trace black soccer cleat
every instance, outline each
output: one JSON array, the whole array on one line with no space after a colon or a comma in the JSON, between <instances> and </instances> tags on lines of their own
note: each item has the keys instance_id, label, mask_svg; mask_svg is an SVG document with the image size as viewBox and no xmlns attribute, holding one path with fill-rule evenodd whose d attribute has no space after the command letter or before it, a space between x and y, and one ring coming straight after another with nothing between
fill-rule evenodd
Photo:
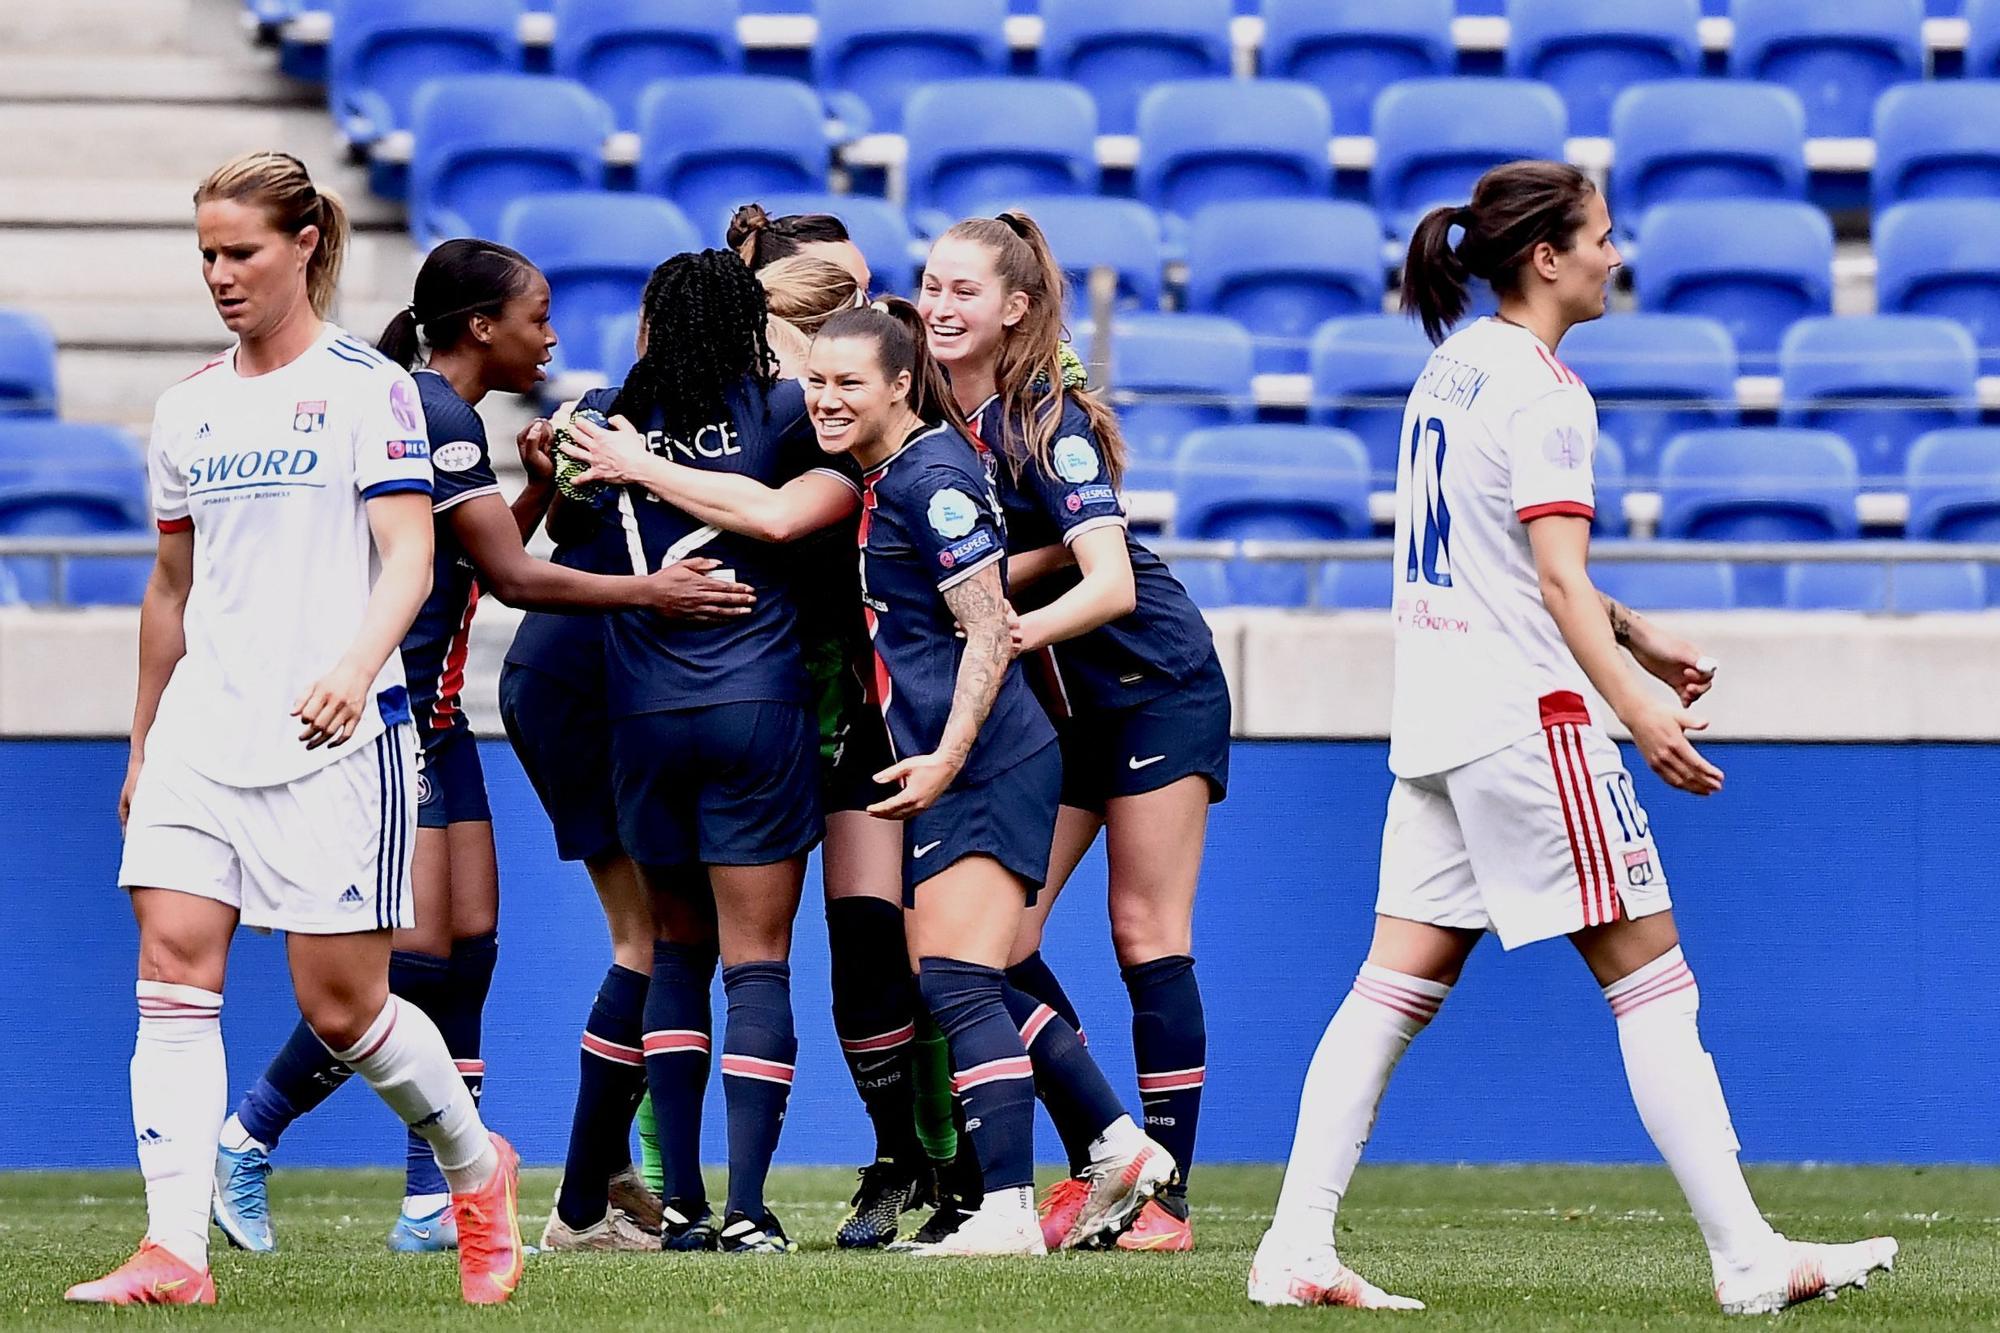
<instances>
[{"instance_id":1,"label":"black soccer cleat","mask_svg":"<svg viewBox=\"0 0 2000 1333\"><path fill-rule=\"evenodd\" d=\"M767 1210L761 1219L754 1220L744 1213L731 1213L726 1219L719 1235L717 1248L727 1254L790 1254L798 1247L786 1235L774 1215Z\"/></svg>"},{"instance_id":2,"label":"black soccer cleat","mask_svg":"<svg viewBox=\"0 0 2000 1333\"><path fill-rule=\"evenodd\" d=\"M921 1165L912 1169L892 1158L882 1158L858 1171L859 1185L852 1199L850 1212L836 1231L836 1245L843 1249L881 1248L897 1240L901 1215L922 1206L934 1192L928 1185L929 1170Z\"/></svg>"},{"instance_id":3,"label":"black soccer cleat","mask_svg":"<svg viewBox=\"0 0 2000 1333\"><path fill-rule=\"evenodd\" d=\"M662 1251L683 1252L713 1251L719 1248L717 1228L712 1214L706 1201L675 1198L663 1204L660 1237Z\"/></svg>"}]
</instances>

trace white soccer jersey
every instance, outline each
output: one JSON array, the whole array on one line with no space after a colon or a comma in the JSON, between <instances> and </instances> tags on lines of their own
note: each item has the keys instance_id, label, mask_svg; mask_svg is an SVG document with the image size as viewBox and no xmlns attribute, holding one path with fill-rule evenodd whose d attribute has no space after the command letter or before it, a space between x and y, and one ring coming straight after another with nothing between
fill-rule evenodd
<instances>
[{"instance_id":1,"label":"white soccer jersey","mask_svg":"<svg viewBox=\"0 0 2000 1333\"><path fill-rule=\"evenodd\" d=\"M148 459L155 518L163 531L194 529L194 577L184 616L186 654L173 670L147 743L148 753L164 746L195 772L231 787L266 787L293 781L367 745L390 722L409 716L401 659L392 652L375 681L355 737L339 748L306 749L290 709L307 687L339 662L359 630L378 566L364 501L389 492L432 490L428 438L416 387L407 372L330 323L305 354L278 370L246 379L236 373L233 347L166 392L158 403Z\"/></svg>"},{"instance_id":2,"label":"white soccer jersey","mask_svg":"<svg viewBox=\"0 0 2000 1333\"><path fill-rule=\"evenodd\" d=\"M1403 778L1439 773L1495 752L1543 729L1538 700L1557 691L1583 692L1585 678L1543 602L1525 523L1544 514L1593 515L1594 402L1582 383L1526 328L1485 317L1454 334L1432 353L1407 402L1400 439L1395 530L1395 680L1389 766Z\"/></svg>"}]
</instances>

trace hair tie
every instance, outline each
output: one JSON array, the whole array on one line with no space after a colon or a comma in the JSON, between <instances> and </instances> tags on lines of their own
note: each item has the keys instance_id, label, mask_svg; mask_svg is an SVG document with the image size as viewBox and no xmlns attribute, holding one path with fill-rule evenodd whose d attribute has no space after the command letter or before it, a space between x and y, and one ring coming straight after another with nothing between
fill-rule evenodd
<instances>
[{"instance_id":1,"label":"hair tie","mask_svg":"<svg viewBox=\"0 0 2000 1333\"><path fill-rule=\"evenodd\" d=\"M869 303L869 308L877 312L893 316L893 313L886 299L880 299Z\"/></svg>"},{"instance_id":2,"label":"hair tie","mask_svg":"<svg viewBox=\"0 0 2000 1333\"><path fill-rule=\"evenodd\" d=\"M1470 231L1477 220L1477 212L1469 205L1456 208L1452 215L1452 223L1466 230Z\"/></svg>"}]
</instances>

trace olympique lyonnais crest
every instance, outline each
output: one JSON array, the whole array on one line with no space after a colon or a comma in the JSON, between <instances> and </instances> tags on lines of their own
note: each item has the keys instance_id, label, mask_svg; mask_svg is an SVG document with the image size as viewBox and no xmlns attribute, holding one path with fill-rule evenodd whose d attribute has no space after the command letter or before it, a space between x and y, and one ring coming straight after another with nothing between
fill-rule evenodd
<instances>
[{"instance_id":1,"label":"olympique lyonnais crest","mask_svg":"<svg viewBox=\"0 0 2000 1333\"><path fill-rule=\"evenodd\" d=\"M326 402L322 400L296 402L292 427L295 432L304 433L314 433L324 428L326 416Z\"/></svg>"},{"instance_id":2,"label":"olympique lyonnais crest","mask_svg":"<svg viewBox=\"0 0 2000 1333\"><path fill-rule=\"evenodd\" d=\"M1643 849L1624 853L1623 858L1628 885L1641 888L1654 880L1654 866L1650 849Z\"/></svg>"}]
</instances>

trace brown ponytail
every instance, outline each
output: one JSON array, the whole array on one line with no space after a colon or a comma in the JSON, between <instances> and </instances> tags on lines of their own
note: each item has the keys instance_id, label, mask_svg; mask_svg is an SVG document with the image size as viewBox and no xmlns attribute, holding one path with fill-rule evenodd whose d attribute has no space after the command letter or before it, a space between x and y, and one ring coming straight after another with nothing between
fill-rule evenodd
<instances>
[{"instance_id":1,"label":"brown ponytail","mask_svg":"<svg viewBox=\"0 0 2000 1333\"><path fill-rule=\"evenodd\" d=\"M840 219L828 214L791 214L773 218L758 203L749 203L738 208L732 216L725 233L725 242L753 271L795 255L808 244L846 242L851 240L849 231Z\"/></svg>"},{"instance_id":2,"label":"brown ponytail","mask_svg":"<svg viewBox=\"0 0 2000 1333\"><path fill-rule=\"evenodd\" d=\"M900 297L888 297L865 307L844 309L829 317L819 330L818 339L866 338L875 345L878 366L887 379L907 371L911 376L908 404L913 413L928 423L946 422L969 434L969 426L951 394L942 369L929 354L926 328L917 307Z\"/></svg>"},{"instance_id":3,"label":"brown ponytail","mask_svg":"<svg viewBox=\"0 0 2000 1333\"><path fill-rule=\"evenodd\" d=\"M995 272L1010 291L1026 294L1030 305L1020 321L1004 332L995 373L995 385L1002 404L1004 428L1008 441L1019 441L1029 460L1046 473L1053 475L1051 455L1067 402L1074 400L1084 413L1113 486L1122 478L1127 453L1116 413L1089 391L1066 389L1061 354L1068 282L1039 225L1023 211L1007 211L994 218L971 218L954 225L944 236L978 243L992 255ZM1018 470L1020 461L1012 447L1001 451Z\"/></svg>"},{"instance_id":4,"label":"brown ponytail","mask_svg":"<svg viewBox=\"0 0 2000 1333\"><path fill-rule=\"evenodd\" d=\"M1548 243L1559 252L1569 252L1577 230L1584 224L1586 205L1595 187L1586 175L1566 163L1528 160L1504 164L1487 171L1476 184L1469 205L1438 207L1425 214L1412 235L1402 278L1400 304L1404 313L1418 318L1431 341L1438 344L1469 309L1469 281L1483 278L1501 295L1519 291L1522 272L1539 244ZM1456 247L1448 237L1454 227L1464 230Z\"/></svg>"},{"instance_id":5,"label":"brown ponytail","mask_svg":"<svg viewBox=\"0 0 2000 1333\"><path fill-rule=\"evenodd\" d=\"M317 228L318 238L306 272L308 302L316 315L325 319L331 308L349 241L350 229L346 208L336 193L316 188L303 162L288 153L255 150L232 159L209 173L194 193L195 206L218 199L252 203L263 209L273 228L295 236L308 226Z\"/></svg>"}]
</instances>

